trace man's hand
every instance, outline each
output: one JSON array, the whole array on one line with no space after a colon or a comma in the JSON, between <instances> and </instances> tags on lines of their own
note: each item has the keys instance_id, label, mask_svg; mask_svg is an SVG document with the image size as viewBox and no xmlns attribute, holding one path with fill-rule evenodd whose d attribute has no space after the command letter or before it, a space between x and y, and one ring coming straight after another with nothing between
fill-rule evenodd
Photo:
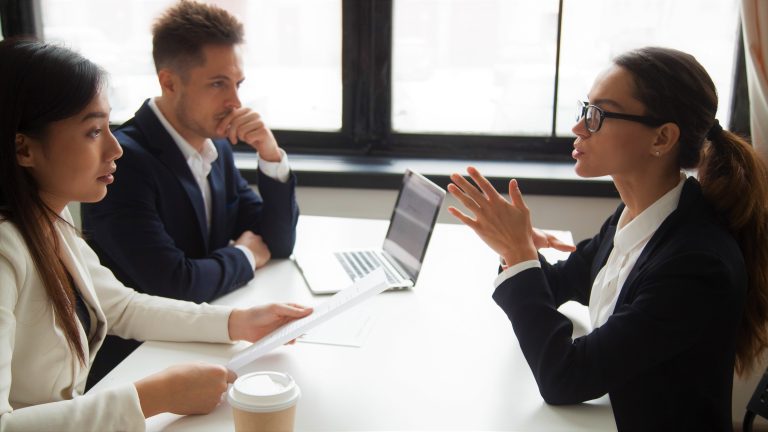
<instances>
[{"instance_id":1,"label":"man's hand","mask_svg":"<svg viewBox=\"0 0 768 432\"><path fill-rule=\"evenodd\" d=\"M261 158L270 162L279 162L282 158L282 153L271 131L264 123L259 114L249 108L241 107L234 110L220 121L217 127L217 133L221 136L226 136L230 143L234 145L239 141L243 141L255 149Z\"/></svg>"},{"instance_id":2,"label":"man's hand","mask_svg":"<svg viewBox=\"0 0 768 432\"><path fill-rule=\"evenodd\" d=\"M241 234L241 236L233 243L236 245L241 245L246 247L251 251L254 258L255 268L257 269L265 265L271 259L271 253L268 248L268 246L264 242L261 236L254 234L252 231L248 230Z\"/></svg>"}]
</instances>

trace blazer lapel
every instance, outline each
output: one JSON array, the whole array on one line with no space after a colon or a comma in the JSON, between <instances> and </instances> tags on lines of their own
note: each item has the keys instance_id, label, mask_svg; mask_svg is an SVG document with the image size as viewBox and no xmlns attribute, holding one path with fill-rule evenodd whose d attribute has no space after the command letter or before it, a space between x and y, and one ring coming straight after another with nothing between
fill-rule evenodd
<instances>
[{"instance_id":1,"label":"blazer lapel","mask_svg":"<svg viewBox=\"0 0 768 432\"><path fill-rule=\"evenodd\" d=\"M226 230L225 216L226 210L226 204L224 170L221 163L221 157L213 163L208 177L208 181L211 191L211 230L209 240L211 245L217 245L221 243L221 239L227 237L225 230Z\"/></svg>"},{"instance_id":2,"label":"blazer lapel","mask_svg":"<svg viewBox=\"0 0 768 432\"><path fill-rule=\"evenodd\" d=\"M89 342L87 330L81 327L80 335L82 340L86 342L83 346L87 348L86 355L92 362L107 333L106 324L106 318L97 299L92 280L87 270L82 266L83 258L77 248L77 235L71 227L58 222L59 245L60 249L58 255L64 266L71 276L74 283L83 300L93 312L95 319L90 324L95 327L95 337ZM75 376L78 376L82 366L74 359ZM65 219L69 220L66 215Z\"/></svg>"},{"instance_id":3,"label":"blazer lapel","mask_svg":"<svg viewBox=\"0 0 768 432\"><path fill-rule=\"evenodd\" d=\"M662 246L662 242L668 232L675 227L680 217L690 210L701 196L701 191L698 183L694 178L689 178L684 185L678 206L662 223L653 235L641 253L621 289L614 311L623 304L630 288L645 266L650 257L652 257L657 249Z\"/></svg>"},{"instance_id":4,"label":"blazer lapel","mask_svg":"<svg viewBox=\"0 0 768 432\"><path fill-rule=\"evenodd\" d=\"M147 138L145 147L155 155L177 178L194 208L199 231L207 250L209 242L204 204L201 191L183 155L175 142L149 106L148 99L136 113L134 122Z\"/></svg>"}]
</instances>

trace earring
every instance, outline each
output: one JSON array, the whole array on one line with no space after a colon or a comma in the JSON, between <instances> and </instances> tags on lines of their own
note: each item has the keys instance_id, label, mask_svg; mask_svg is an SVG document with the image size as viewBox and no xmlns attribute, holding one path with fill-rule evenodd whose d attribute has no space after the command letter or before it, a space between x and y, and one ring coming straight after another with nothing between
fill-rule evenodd
<instances>
[{"instance_id":1,"label":"earring","mask_svg":"<svg viewBox=\"0 0 768 432\"><path fill-rule=\"evenodd\" d=\"M656 157L659 157L660 155L660 151L656 151L655 154Z\"/></svg>"}]
</instances>

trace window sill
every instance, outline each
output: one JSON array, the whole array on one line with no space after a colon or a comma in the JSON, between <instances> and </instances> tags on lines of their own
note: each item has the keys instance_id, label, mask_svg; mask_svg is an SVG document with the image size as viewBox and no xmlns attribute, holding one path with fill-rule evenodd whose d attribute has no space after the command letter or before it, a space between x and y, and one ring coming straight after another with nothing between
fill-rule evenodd
<instances>
[{"instance_id":1,"label":"window sill","mask_svg":"<svg viewBox=\"0 0 768 432\"><path fill-rule=\"evenodd\" d=\"M573 172L573 164L560 162L529 162L515 161L507 162L398 158L289 154L292 171L297 175L299 186L374 189L399 189L404 169L409 168L422 174L444 187L450 182L449 175L454 172L465 173L466 166L472 165L478 168L491 182L497 190L507 191L509 179L515 176L518 180L521 188L525 194L544 195L601 197L617 198L618 194L610 178L606 177L587 179L579 177ZM253 153L235 153L235 162L245 179L251 184L256 183L257 155Z\"/></svg>"}]
</instances>

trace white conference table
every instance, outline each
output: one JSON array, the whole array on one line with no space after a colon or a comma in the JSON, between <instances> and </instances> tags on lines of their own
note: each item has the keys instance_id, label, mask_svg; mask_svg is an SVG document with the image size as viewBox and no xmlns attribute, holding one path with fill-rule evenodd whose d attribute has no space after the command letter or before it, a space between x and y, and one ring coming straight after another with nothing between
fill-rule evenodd
<instances>
[{"instance_id":1,"label":"white conference table","mask_svg":"<svg viewBox=\"0 0 768 432\"><path fill-rule=\"evenodd\" d=\"M509 322L491 296L499 258L464 225L437 224L417 285L413 290L382 293L358 307L374 322L360 348L308 343L280 347L240 371L274 370L292 374L303 393L297 408L296 431L423 430L588 431L617 430L607 396L574 406L551 406L544 403ZM95 386L94 390L132 381L181 362L200 361L224 364L247 343L223 344L146 342ZM304 216L299 219L297 250L380 247L388 221ZM243 306L279 301L291 301L313 306L329 297L312 295L292 260L275 260L262 269L248 285L217 300L216 304ZM147 420L147 430L234 431L231 409L225 401L210 414L203 416L158 415ZM575 336L583 334L588 318L582 306L568 303L560 309L574 320ZM343 314L333 320L344 320Z\"/></svg>"}]
</instances>

